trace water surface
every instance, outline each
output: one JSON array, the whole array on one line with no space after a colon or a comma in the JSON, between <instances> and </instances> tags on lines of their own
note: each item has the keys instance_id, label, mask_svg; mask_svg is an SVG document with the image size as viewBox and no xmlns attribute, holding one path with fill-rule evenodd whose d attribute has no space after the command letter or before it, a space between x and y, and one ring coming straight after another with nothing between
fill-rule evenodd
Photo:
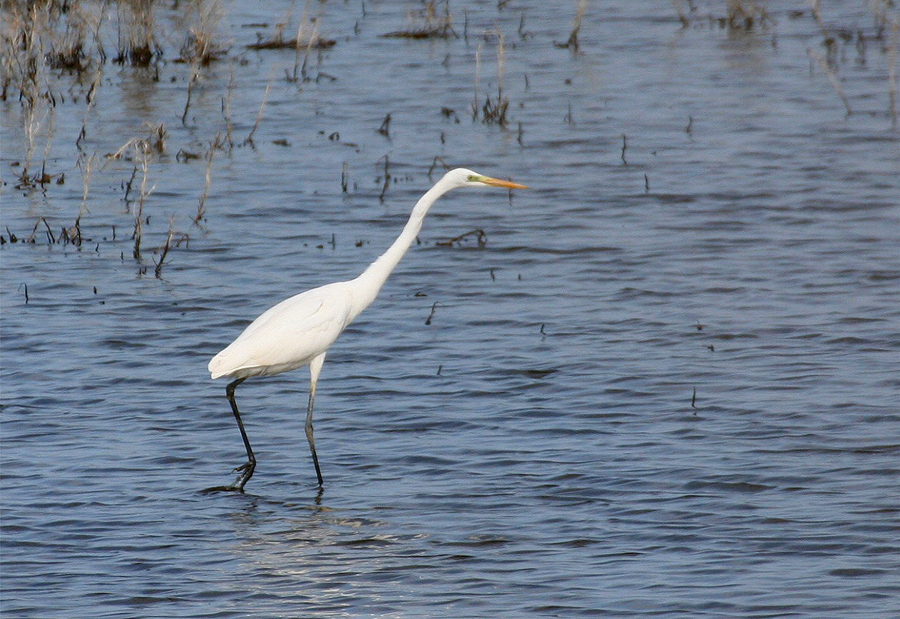
<instances>
[{"instance_id":1,"label":"water surface","mask_svg":"<svg viewBox=\"0 0 900 619\"><path fill-rule=\"evenodd\" d=\"M279 3L225 4L216 37L229 53L201 71L182 124L191 67L174 61L183 35L169 6L156 7L165 56L150 70L107 63L91 110L84 102L92 78L52 72L47 81L61 98L43 119L33 156L66 183L16 188L27 142L17 97L3 101L2 224L2 277L2 609L4 617L521 617L526 616L705 617L891 617L900 615L898 461L900 454L900 143L889 112L888 56L868 4L848 0L821 7L827 28L838 35L833 66L854 112L851 116L807 49L828 56L807 3L769 2L770 23L744 28L719 27L720 3L700 3L685 29L668 1L587 7L576 52L556 46L569 38L574 12L530 2L450 4L457 39L407 40L379 36L403 28L417 3L311 3L322 34L336 45L307 59L307 81L288 82L296 53L244 49L287 16ZM456 191L435 205L419 238L375 302L330 350L317 392L317 447L327 485L319 492L303 432L307 370L244 383L237 396L259 463L245 494L202 492L230 481L245 455L220 382L210 382L205 364L255 316L282 298L316 285L354 276L392 242L417 198L437 179L434 159L532 185L529 192ZM134 162L102 157L150 131L146 124L167 126L165 148L149 164L142 257L132 259L135 193L123 200ZM84 191L75 142L87 117L81 153L99 155L91 176L81 246L51 242L39 223L33 243L21 243L44 216L55 236L78 217ZM488 29L505 34L503 94L510 99L506 128L471 118L477 75L479 104L497 89L497 38ZM222 101L229 105L235 147L214 152L205 219L192 223L203 188L209 142L227 130ZM153 276L171 220L180 245L168 252L159 278ZM440 244L474 229L484 230L487 243ZM266 98L252 145L244 143ZM389 136L377 131L390 112Z\"/></svg>"}]
</instances>

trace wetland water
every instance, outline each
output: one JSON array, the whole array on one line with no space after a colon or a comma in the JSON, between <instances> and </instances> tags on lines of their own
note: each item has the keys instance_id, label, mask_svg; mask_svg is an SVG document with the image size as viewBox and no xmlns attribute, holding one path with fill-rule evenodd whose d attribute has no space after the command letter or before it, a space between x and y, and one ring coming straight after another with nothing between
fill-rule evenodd
<instances>
[{"instance_id":1,"label":"wetland water","mask_svg":"<svg viewBox=\"0 0 900 619\"><path fill-rule=\"evenodd\" d=\"M406 27L415 2L311 2L306 13L335 45L309 57L299 80L289 81L298 57L294 50L246 50L288 16L281 3L224 3L214 38L228 53L199 71L182 124L192 66L174 61L188 28L167 3L156 6L157 40L165 54L146 68L108 63L79 75L49 70L43 77L56 102L40 104L29 134L15 87L2 102L2 451L2 616L11 617L822 617L886 618L900 616L900 143L890 115L888 44L867 1L822 2L825 35L805 2L768 2L770 21L737 28L720 27L725 2L699 2L684 29L669 1L589 4L576 51L556 46L569 38L576 5L526 2L450 2L456 38L417 40L379 36ZM357 274L392 242L429 179L434 158L531 185L528 192L457 190L435 204L418 239L374 303L331 349L317 391L316 439L326 485L319 493L303 430L308 372L248 381L237 396L259 463L245 494L201 492L229 482L246 457L220 382L209 381L207 361L260 312L292 293ZM163 150L148 156L141 258L132 258L134 219L142 177L133 158L105 157L162 122L167 131ZM510 100L506 128L471 119L476 73L480 108L497 87L497 38L488 29L505 35L503 93ZM57 240L83 209L79 153L93 159L80 246L50 240L42 216ZM235 146L214 151L203 221L192 224L204 188L210 140L227 132L229 117ZM31 169L65 175L64 184L18 187L31 136ZM853 115L807 49L830 61ZM440 244L474 229L484 230L487 243ZM153 275L172 220L175 235L159 278ZM116 17L100 31L113 56ZM245 142L266 99L252 145Z\"/></svg>"}]
</instances>

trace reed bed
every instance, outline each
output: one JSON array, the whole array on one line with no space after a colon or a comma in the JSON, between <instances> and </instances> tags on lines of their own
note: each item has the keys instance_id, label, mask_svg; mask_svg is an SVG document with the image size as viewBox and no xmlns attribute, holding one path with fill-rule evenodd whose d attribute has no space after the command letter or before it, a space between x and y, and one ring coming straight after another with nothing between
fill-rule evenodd
<instances>
[{"instance_id":1,"label":"reed bed","mask_svg":"<svg viewBox=\"0 0 900 619\"><path fill-rule=\"evenodd\" d=\"M227 40L221 32L228 17L222 0L187 0L174 6L151 0L89 1L81 0L16 1L0 4L0 100L7 102L6 122L14 118L22 137L14 159L3 172L17 191L54 196L54 188L81 176L77 212L50 215L39 212L24 230L7 230L0 243L43 242L89 247L92 227L114 230L107 242L122 242L121 229L130 228L131 255L142 270L148 267L146 247L154 247L152 271L159 277L173 259L173 251L187 247L187 234L178 231L177 218L153 190L170 165L196 166L196 195L181 215L196 230L208 225L216 204L216 166L242 148L255 149L260 127L268 119L271 90L286 83L299 90L309 83L340 79L322 70L324 59L347 37L364 36L365 6L353 31L327 37L326 13L320 3L308 2L297 19L290 9L275 24L259 24L245 30L247 40ZM523 148L529 120L519 116L519 91L509 86L507 62L535 49L569 49L572 62L603 47L593 33L592 20L602 19L586 0L574 0L553 37L526 30L526 10L505 22L511 38L498 25L477 32L464 9L462 37L454 30L460 8L448 0L429 0L407 15L407 27L370 36L406 41L390 45L412 49L430 45L447 52L444 64L463 61L474 76L471 99L440 104L440 145L428 176L448 165L440 148L468 109L472 122L487 131L511 136ZM867 103L844 77L849 62L870 63L877 54L887 66L886 107L876 112L887 117L897 131L897 62L900 28L892 0L870 0L872 26L850 30L833 22L826 3L798 1L796 9L773 16L765 0L672 0L670 17L674 32L680 27L702 36L720 29L736 36L776 33L780 20L807 20L812 34L808 52L812 74L825 76L849 115ZM98 106L113 95L120 76L135 76L155 85L167 79L184 103L161 118L141 118L145 125L104 140L124 145L110 154L102 146ZM253 94L254 107L235 107L235 89L249 55L270 55L273 67L264 88ZM380 153L371 166L380 201L385 201L399 164L392 153ZM117 187L127 220L94 221L101 210L92 207L104 187ZM351 194L364 184L345 161L334 173L343 194ZM400 114L386 109L376 130L388 143L402 129ZM55 128L62 113L81 119L80 133L61 145ZM622 130L611 129L610 143L624 166L629 142ZM579 111L563 99L558 119L575 130ZM212 119L208 113L210 98L222 103ZM338 143L342 132L336 127L328 138ZM502 3L497 12L518 10L510 3ZM528 75L523 75L525 96L529 89ZM686 132L690 137L694 120L691 115ZM289 147L287 135L275 142ZM644 188L649 192L649 177L644 173Z\"/></svg>"}]
</instances>

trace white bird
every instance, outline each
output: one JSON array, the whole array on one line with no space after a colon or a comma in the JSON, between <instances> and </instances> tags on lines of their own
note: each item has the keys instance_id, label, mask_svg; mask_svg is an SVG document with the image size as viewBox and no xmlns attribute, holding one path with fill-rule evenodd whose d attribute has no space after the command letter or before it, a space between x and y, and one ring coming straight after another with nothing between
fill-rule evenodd
<instances>
[{"instance_id":1,"label":"white bird","mask_svg":"<svg viewBox=\"0 0 900 619\"><path fill-rule=\"evenodd\" d=\"M274 375L308 365L310 369L310 390L305 429L320 488L323 482L315 447L312 421L314 400L318 378L328 349L361 312L373 302L384 283L418 235L428 210L440 196L455 188L492 186L510 189L527 188L523 185L481 175L467 169L458 168L450 171L419 199L402 231L391 247L355 279L332 283L295 295L270 308L253 321L230 345L213 357L208 366L212 379L223 377L232 379L226 388L226 394L240 431L249 461L234 470L240 473L234 484L226 489L241 491L254 472L256 461L234 397L235 388L250 377Z\"/></svg>"}]
</instances>

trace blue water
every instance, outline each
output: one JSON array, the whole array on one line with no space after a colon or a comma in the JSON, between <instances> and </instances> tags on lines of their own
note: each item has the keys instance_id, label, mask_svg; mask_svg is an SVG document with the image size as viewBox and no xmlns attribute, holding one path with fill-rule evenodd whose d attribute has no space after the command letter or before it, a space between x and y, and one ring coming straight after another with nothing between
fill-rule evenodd
<instances>
[{"instance_id":1,"label":"blue water","mask_svg":"<svg viewBox=\"0 0 900 619\"><path fill-rule=\"evenodd\" d=\"M304 7L224 4L215 36L228 53L201 72L182 125L191 67L174 61L186 30L169 5L155 7L163 57L149 69L105 63L92 107L84 102L97 65L83 77L47 70L40 82L59 96L38 109L30 156L65 183L16 188L29 143L17 89L2 102L2 341L0 604L3 617L895 617L900 615L900 250L900 137L890 115L887 43L869 4L847 1L822 4L834 69L854 112L851 116L808 48L828 58L823 34L806 3L768 2L769 23L731 29L719 26L725 3L697 3L685 29L668 1L587 6L577 52L555 46L569 38L576 5L449 3L457 39L408 41L379 35L408 27L417 3L309 3L307 14L336 45L307 59L307 81L288 82L297 54L244 49L288 18L295 33ZM264 309L303 289L356 275L394 240L416 199L441 175L436 159L531 185L524 192L458 190L434 206L419 238L375 302L329 351L316 396L316 441L326 485L319 491L303 430L309 376L305 370L246 382L236 393L259 464L244 494L203 490L231 482L246 457L220 381L209 381L206 363ZM141 259L131 257L139 170L128 202L123 199L135 162L104 157L151 130L145 123L166 125L165 149L149 160ZM490 28L505 34L503 92L510 100L506 129L472 119L471 98L497 94L497 40ZM83 204L78 155L95 155L82 222L83 245L53 242L43 230L71 227ZM230 110L234 147L214 152L204 219L192 223L204 186L210 140L228 131L222 103ZM441 244L476 228L487 243ZM154 277L171 220L176 241ZM103 41L115 48L115 9ZM265 100L252 145L244 143ZM389 136L377 131L390 112Z\"/></svg>"}]
</instances>

